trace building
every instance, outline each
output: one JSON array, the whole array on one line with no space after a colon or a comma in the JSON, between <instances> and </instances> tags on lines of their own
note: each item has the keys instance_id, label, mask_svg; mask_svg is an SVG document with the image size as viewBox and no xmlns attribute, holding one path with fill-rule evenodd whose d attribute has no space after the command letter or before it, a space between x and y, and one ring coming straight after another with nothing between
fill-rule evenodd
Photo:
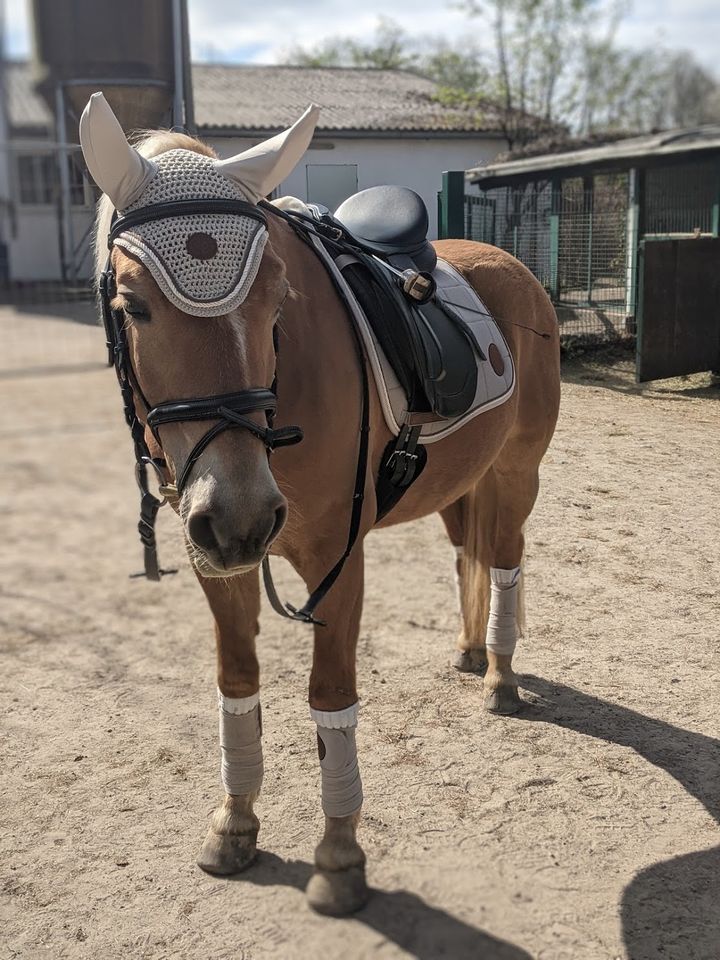
<instances>
[{"instance_id":1,"label":"building","mask_svg":"<svg viewBox=\"0 0 720 960\"><path fill-rule=\"evenodd\" d=\"M438 101L436 84L411 72L344 68L199 64L192 67L196 132L226 158L289 126L312 101L323 107L318 129L305 159L277 192L335 208L349 195L373 185L392 183L407 185L421 194L428 208L431 237L437 236L437 197L443 170L469 168L488 162L508 147L492 109L446 107ZM58 197L57 155L62 146L56 142L54 119L44 100L34 91L29 65L18 62L5 63L7 131L4 150L0 139L0 205L4 169L9 183L9 208L0 207L4 219L9 279L16 281L76 280L84 283L90 271L89 245L95 190L85 176L77 145L67 146L76 161L71 166L71 229L59 222L62 215ZM2 250L0 246L0 273L2 277Z\"/></svg>"}]
</instances>

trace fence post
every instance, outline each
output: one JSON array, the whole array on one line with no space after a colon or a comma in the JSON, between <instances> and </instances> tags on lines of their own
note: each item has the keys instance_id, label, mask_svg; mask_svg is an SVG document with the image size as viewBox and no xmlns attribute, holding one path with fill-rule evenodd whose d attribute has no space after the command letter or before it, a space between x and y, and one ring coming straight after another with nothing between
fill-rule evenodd
<instances>
[{"instance_id":1,"label":"fence post","mask_svg":"<svg viewBox=\"0 0 720 960\"><path fill-rule=\"evenodd\" d=\"M464 205L465 175L464 171L444 171L442 175L442 187L440 197L440 221L438 225L438 234L440 239L464 237Z\"/></svg>"},{"instance_id":2,"label":"fence post","mask_svg":"<svg viewBox=\"0 0 720 960\"><path fill-rule=\"evenodd\" d=\"M638 283L638 267L639 245L644 230L645 198L645 171L640 168L632 168L629 172L629 184L627 224L627 239L626 304L626 330L631 333L635 333Z\"/></svg>"},{"instance_id":3,"label":"fence post","mask_svg":"<svg viewBox=\"0 0 720 960\"><path fill-rule=\"evenodd\" d=\"M562 180L554 177L551 182L551 209L549 219L549 242L550 264L550 296L554 303L559 300L560 285L559 280L560 227L560 219L562 200Z\"/></svg>"}]
</instances>

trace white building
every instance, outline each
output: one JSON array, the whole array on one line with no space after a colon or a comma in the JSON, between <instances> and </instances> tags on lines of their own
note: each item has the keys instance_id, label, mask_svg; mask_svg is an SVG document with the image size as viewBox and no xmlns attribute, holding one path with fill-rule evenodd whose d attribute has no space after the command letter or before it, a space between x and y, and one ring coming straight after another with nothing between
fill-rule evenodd
<instances>
[{"instance_id":1,"label":"white building","mask_svg":"<svg viewBox=\"0 0 720 960\"><path fill-rule=\"evenodd\" d=\"M369 186L392 183L411 187L422 196L428 208L431 238L437 235L437 197L443 170L463 170L488 162L507 147L492 111L447 107L438 102L436 84L409 72L358 69L198 64L192 67L195 118L198 135L212 145L223 158L234 154L292 124L311 101L323 107L315 137L305 158L277 192L335 208L348 196ZM71 250L64 240L58 196L57 157L53 118L43 100L33 91L29 67L23 63L8 63L5 67L8 129L4 152L0 140L0 185L4 158L10 185L10 208L1 207L0 243L5 236L11 281L86 279L90 269L88 247L95 191L85 178L77 147L71 189Z\"/></svg>"}]
</instances>

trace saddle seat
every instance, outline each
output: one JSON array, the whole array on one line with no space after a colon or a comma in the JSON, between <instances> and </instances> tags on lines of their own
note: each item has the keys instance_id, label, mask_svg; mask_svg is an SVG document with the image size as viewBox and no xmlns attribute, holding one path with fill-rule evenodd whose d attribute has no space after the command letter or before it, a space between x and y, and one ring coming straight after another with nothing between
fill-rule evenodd
<instances>
[{"instance_id":1,"label":"saddle seat","mask_svg":"<svg viewBox=\"0 0 720 960\"><path fill-rule=\"evenodd\" d=\"M428 225L428 214L422 198L411 189L396 185L381 185L362 190L347 199L335 210L334 217L359 243L363 248L388 260L400 268L411 265L405 262L406 257L421 271L432 272L437 262L437 255L427 239Z\"/></svg>"}]
</instances>

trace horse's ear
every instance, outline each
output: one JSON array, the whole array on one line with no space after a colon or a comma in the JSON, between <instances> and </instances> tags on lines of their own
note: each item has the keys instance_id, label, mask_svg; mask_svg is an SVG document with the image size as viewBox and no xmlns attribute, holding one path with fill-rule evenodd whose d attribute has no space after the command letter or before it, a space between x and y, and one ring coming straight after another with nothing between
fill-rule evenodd
<instances>
[{"instance_id":1,"label":"horse's ear","mask_svg":"<svg viewBox=\"0 0 720 960\"><path fill-rule=\"evenodd\" d=\"M89 171L98 186L111 200L117 210L124 210L139 197L156 169L153 163L140 155L128 142L120 124L102 93L94 93L88 102L81 117L79 127L80 140L84 157Z\"/></svg>"},{"instance_id":2,"label":"horse's ear","mask_svg":"<svg viewBox=\"0 0 720 960\"><path fill-rule=\"evenodd\" d=\"M281 133L231 158L216 162L215 166L222 174L236 182L247 195L249 199L255 202L271 193L292 171L298 163L309 146L318 119L320 108L316 105L311 105L293 126Z\"/></svg>"}]
</instances>

